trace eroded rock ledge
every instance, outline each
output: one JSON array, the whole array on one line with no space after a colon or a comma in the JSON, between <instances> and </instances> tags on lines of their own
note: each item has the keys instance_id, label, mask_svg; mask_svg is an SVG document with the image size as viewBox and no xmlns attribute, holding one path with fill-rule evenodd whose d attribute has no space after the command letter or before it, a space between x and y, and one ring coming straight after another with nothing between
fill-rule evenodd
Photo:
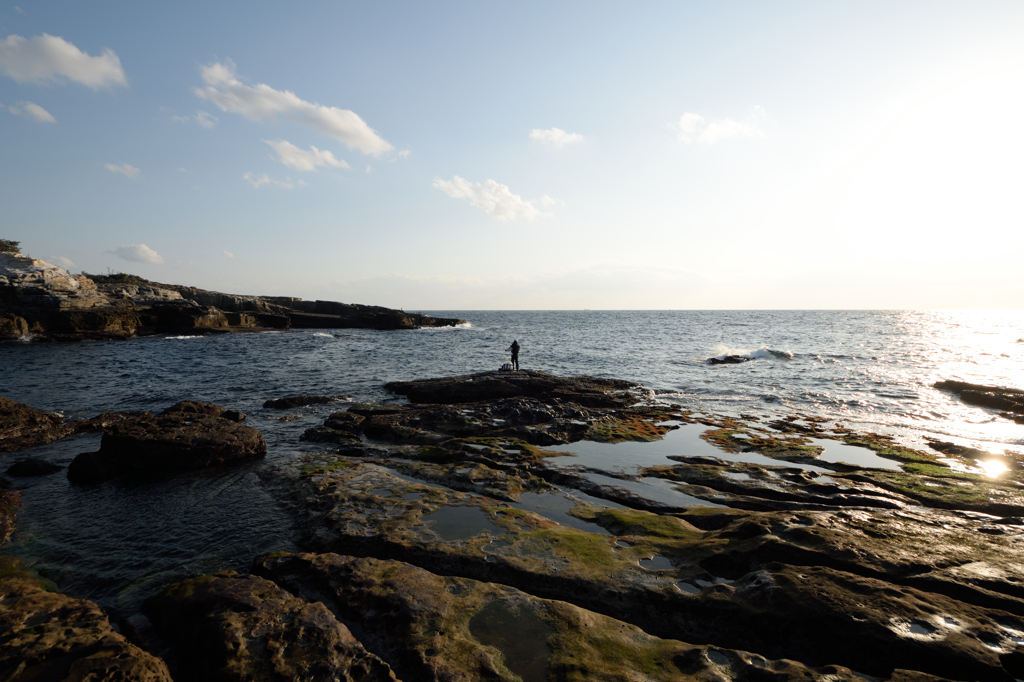
<instances>
[{"instance_id":1,"label":"eroded rock ledge","mask_svg":"<svg viewBox=\"0 0 1024 682\"><path fill-rule=\"evenodd\" d=\"M104 276L73 275L53 264L18 254L0 253L0 339L34 338L49 340L121 339L141 334L166 333L187 333L194 334L268 329L321 328L411 329L421 327L455 326L464 320L436 318L382 307L326 301L304 301L300 298L247 296L220 293L179 285L161 284L130 275Z\"/></svg>"},{"instance_id":2,"label":"eroded rock ledge","mask_svg":"<svg viewBox=\"0 0 1024 682\"><path fill-rule=\"evenodd\" d=\"M699 415L648 400L628 382L524 372L500 372L390 385L413 403L349 406L303 434L310 448L302 458L263 469L263 481L296 515L298 552L259 556L247 574L225 572L178 582L148 600L143 609L164 639L171 671L179 679L226 680L324 679L357 680L720 680L934 682L942 680L1010 682L1024 675L1024 490L1020 453L1005 453L1010 471L993 480L967 470L985 454L937 445L937 454L901 447L890 439L795 415L772 421ZM701 455L682 446L662 464L630 468L628 456L616 467L589 458L587 441L608 445L671 438L679 428L700 432ZM108 427L107 434L132 435L163 416L194 423L216 418L240 426L240 416L203 403L182 403L161 415L144 414ZM819 439L837 441L885 459L888 469L824 460ZM646 495L643 486L679 495Z\"/></svg>"}]
</instances>

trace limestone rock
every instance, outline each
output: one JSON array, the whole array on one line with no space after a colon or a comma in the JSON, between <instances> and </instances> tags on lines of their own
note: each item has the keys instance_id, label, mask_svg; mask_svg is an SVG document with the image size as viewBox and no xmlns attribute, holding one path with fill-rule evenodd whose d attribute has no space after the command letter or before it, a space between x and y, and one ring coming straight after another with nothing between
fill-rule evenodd
<instances>
[{"instance_id":1,"label":"limestone rock","mask_svg":"<svg viewBox=\"0 0 1024 682\"><path fill-rule=\"evenodd\" d=\"M20 492L11 488L9 483L6 479L0 478L0 545L5 544L9 540L15 529L17 514L17 510L21 503L21 496Z\"/></svg>"},{"instance_id":2,"label":"limestone rock","mask_svg":"<svg viewBox=\"0 0 1024 682\"><path fill-rule=\"evenodd\" d=\"M364 682L396 680L388 665L366 650L324 604L295 597L268 580L229 571L176 583L146 602L144 610L159 630L176 645L180 669L177 676L181 679L214 682L289 680Z\"/></svg>"},{"instance_id":3,"label":"limestone rock","mask_svg":"<svg viewBox=\"0 0 1024 682\"><path fill-rule=\"evenodd\" d=\"M63 423L63 418L58 414L41 410L4 398L0 396L0 451L9 451L56 441L74 432L75 426Z\"/></svg>"},{"instance_id":4,"label":"limestone rock","mask_svg":"<svg viewBox=\"0 0 1024 682\"><path fill-rule=\"evenodd\" d=\"M529 397L549 400L565 400L589 407L622 407L638 401L636 396L626 392L637 385L627 381L583 376L577 377L560 377L537 371L524 370L512 372L487 372L470 375L402 382L392 382L385 385L388 390L408 397L410 401L417 403L465 403L516 397Z\"/></svg>"},{"instance_id":5,"label":"limestone rock","mask_svg":"<svg viewBox=\"0 0 1024 682\"><path fill-rule=\"evenodd\" d=\"M80 454L69 467L68 478L75 483L94 483L125 474L155 475L160 476L186 470L226 465L262 456L266 453L266 442L258 430L240 423L244 415L213 404L183 401L157 415L147 413L115 424L105 430L99 452Z\"/></svg>"},{"instance_id":6,"label":"limestone rock","mask_svg":"<svg viewBox=\"0 0 1024 682\"><path fill-rule=\"evenodd\" d=\"M106 616L97 605L89 601L73 598L48 590L46 585L23 570L18 559L0 558L0 678L7 680L64 680L78 682L93 680L115 680L125 682L173 682L164 662L130 643L112 629Z\"/></svg>"},{"instance_id":7,"label":"limestone rock","mask_svg":"<svg viewBox=\"0 0 1024 682\"><path fill-rule=\"evenodd\" d=\"M652 636L632 625L561 601L537 598L507 586L456 577L444 577L400 561L388 561L331 554L280 554L259 558L254 570L286 587L291 592L324 600L344 618L356 623L370 642L404 679L465 681L490 680L541 682L548 680L747 680L855 682L864 679L846 668L830 665L815 669L787 660L772 660L744 651L697 645Z\"/></svg>"}]
</instances>

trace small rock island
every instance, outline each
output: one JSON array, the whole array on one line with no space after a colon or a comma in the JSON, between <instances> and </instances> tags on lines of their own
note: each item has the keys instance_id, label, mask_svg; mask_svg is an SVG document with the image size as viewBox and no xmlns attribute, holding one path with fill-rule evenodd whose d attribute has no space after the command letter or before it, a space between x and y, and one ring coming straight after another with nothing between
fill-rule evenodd
<instances>
[{"instance_id":1,"label":"small rock island","mask_svg":"<svg viewBox=\"0 0 1024 682\"><path fill-rule=\"evenodd\" d=\"M58 266L17 253L0 252L0 340L30 337L41 340L125 339L140 335L163 333L191 334L297 328L356 328L391 330L454 326L466 322L458 319L437 318L376 306L323 301L305 301L299 298L237 295L209 291L187 286L162 284L131 275L73 275Z\"/></svg>"}]
</instances>

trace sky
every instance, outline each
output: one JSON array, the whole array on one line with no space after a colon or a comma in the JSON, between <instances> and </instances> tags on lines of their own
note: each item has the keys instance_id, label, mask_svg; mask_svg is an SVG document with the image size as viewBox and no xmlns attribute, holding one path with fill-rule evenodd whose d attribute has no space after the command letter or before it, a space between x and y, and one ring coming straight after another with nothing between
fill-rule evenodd
<instances>
[{"instance_id":1,"label":"sky","mask_svg":"<svg viewBox=\"0 0 1024 682\"><path fill-rule=\"evenodd\" d=\"M0 3L0 238L20 241L23 252L79 273L127 272L158 281L240 294L296 296L419 310L544 309L840 309L1023 308L1024 299L1024 3L1013 1L585 2L92 2L17 1Z\"/></svg>"}]
</instances>

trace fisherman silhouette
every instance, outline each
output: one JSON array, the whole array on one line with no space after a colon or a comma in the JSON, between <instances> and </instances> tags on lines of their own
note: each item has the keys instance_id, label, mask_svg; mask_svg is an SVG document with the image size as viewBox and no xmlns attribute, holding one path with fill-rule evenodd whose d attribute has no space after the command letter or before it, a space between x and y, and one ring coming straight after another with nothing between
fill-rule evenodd
<instances>
[{"instance_id":1,"label":"fisherman silhouette","mask_svg":"<svg viewBox=\"0 0 1024 682\"><path fill-rule=\"evenodd\" d=\"M519 370L518 356L520 348L517 339L514 339L510 347L506 350L511 352L511 363L514 370Z\"/></svg>"}]
</instances>

